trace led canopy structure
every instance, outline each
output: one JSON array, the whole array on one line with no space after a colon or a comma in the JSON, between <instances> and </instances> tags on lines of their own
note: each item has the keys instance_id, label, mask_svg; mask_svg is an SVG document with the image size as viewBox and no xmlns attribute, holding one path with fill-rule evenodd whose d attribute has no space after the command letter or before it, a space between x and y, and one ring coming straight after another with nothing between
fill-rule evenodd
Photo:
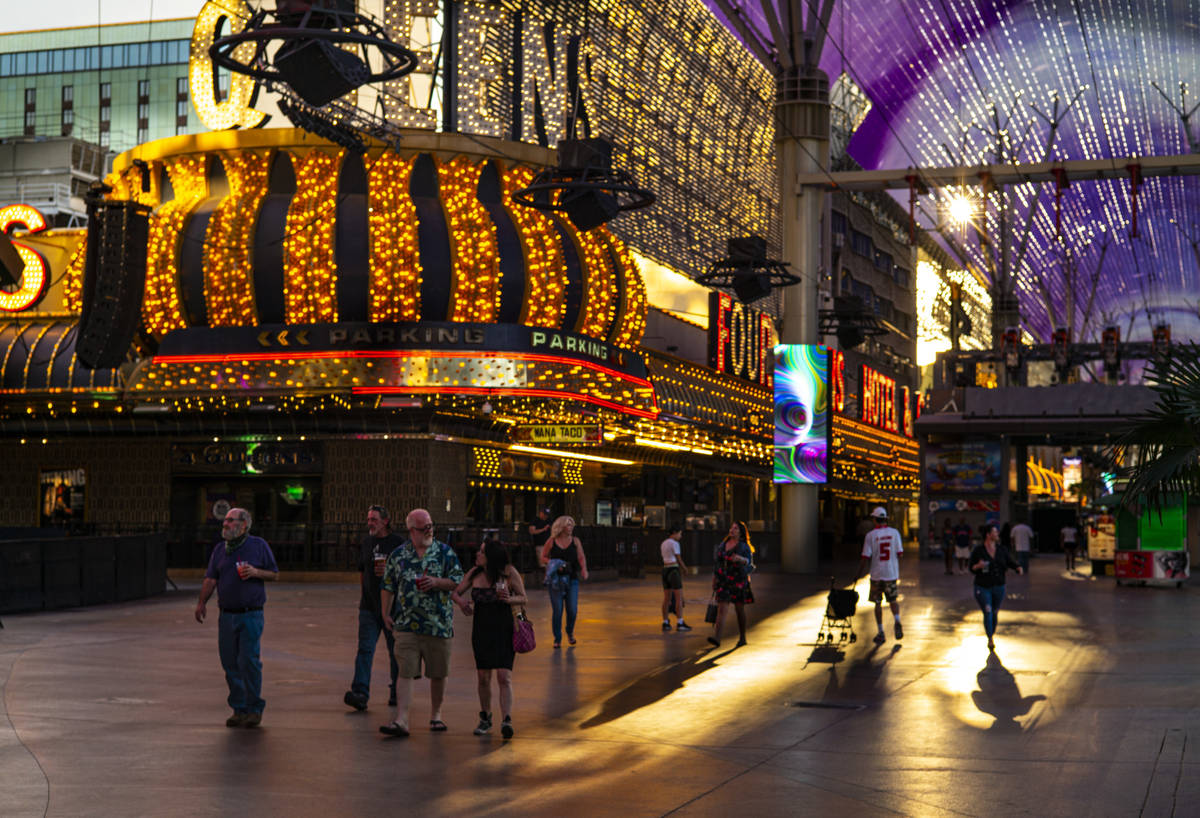
<instances>
[{"instance_id":1,"label":"led canopy structure","mask_svg":"<svg viewBox=\"0 0 1200 818\"><path fill-rule=\"evenodd\" d=\"M830 426L829 375L829 350L825 346L780 344L775 347L774 396L774 483L825 483L829 477L828 438Z\"/></svg>"}]
</instances>

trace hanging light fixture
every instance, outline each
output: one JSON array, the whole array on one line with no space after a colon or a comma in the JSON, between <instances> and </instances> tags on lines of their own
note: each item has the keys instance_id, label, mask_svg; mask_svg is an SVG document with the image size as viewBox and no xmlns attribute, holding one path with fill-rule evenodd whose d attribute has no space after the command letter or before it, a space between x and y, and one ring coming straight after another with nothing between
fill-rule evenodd
<instances>
[{"instance_id":1,"label":"hanging light fixture","mask_svg":"<svg viewBox=\"0 0 1200 818\"><path fill-rule=\"evenodd\" d=\"M714 263L707 271L695 280L701 285L731 289L741 302L750 303L769 295L774 288L788 286L799 283L800 277L790 272L787 264L767 258L766 240L758 236L727 239L727 257Z\"/></svg>"}]
</instances>

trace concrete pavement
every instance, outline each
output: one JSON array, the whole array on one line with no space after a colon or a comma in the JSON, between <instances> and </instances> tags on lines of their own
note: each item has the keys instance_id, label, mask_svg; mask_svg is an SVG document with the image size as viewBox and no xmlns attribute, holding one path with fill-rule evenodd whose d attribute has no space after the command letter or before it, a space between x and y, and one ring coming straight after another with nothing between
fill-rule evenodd
<instances>
[{"instance_id":1,"label":"concrete pavement","mask_svg":"<svg viewBox=\"0 0 1200 818\"><path fill-rule=\"evenodd\" d=\"M428 683L417 682L410 739L386 739L376 731L391 715L378 694L386 689L386 663L378 657L371 706L361 714L340 703L352 673L358 587L347 583L270 585L263 649L266 711L261 729L227 729L224 682L216 652L215 610L203 627L192 620L195 586L148 601L86 609L5 617L0 636L0 815L574 815L856 815L1195 815L1200 807L1200 712L1196 687L1200 591L1125 587L1064 572L1061 559L1035 559L1031 578L1011 577L994 655L989 655L968 577L943 575L940 562L907 560L902 567L904 639L896 643L885 607L887 642L877 647L865 586L855 621L859 637L841 656L814 646L829 579L756 573L749 646L710 649L702 621L708 578L691 578L686 587L692 634L660 632L658 577L583 586L577 647L552 650L545 592L535 592L530 606L540 644L516 660L515 739L471 735L478 714L467 618L459 616L444 717L450 732L428 733Z\"/></svg>"}]
</instances>

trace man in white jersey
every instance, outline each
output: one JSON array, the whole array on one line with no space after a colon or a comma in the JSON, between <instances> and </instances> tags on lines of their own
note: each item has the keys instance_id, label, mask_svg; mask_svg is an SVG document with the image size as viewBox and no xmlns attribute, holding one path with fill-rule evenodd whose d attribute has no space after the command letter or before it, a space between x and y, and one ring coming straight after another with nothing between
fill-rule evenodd
<instances>
[{"instance_id":1,"label":"man in white jersey","mask_svg":"<svg viewBox=\"0 0 1200 818\"><path fill-rule=\"evenodd\" d=\"M1029 569L1029 561L1033 531L1023 520L1011 529L1010 537L1018 562L1022 568L1022 574L1027 576Z\"/></svg>"},{"instance_id":2,"label":"man in white jersey","mask_svg":"<svg viewBox=\"0 0 1200 818\"><path fill-rule=\"evenodd\" d=\"M875 616L878 632L874 639L876 644L882 644L885 640L882 618L882 600L886 598L894 616L894 638L901 639L903 635L898 602L899 559L903 549L900 533L888 525L886 508L876 507L871 514L876 527L866 534L856 581L865 573L868 563L870 568L870 588L868 600L875 603Z\"/></svg>"}]
</instances>

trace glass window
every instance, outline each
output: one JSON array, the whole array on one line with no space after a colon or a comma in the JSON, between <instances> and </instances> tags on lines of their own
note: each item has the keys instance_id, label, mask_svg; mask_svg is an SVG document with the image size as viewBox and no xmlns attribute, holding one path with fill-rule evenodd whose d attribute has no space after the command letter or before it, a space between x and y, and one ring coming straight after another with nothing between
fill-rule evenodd
<instances>
[{"instance_id":1,"label":"glass window","mask_svg":"<svg viewBox=\"0 0 1200 818\"><path fill-rule=\"evenodd\" d=\"M894 277L895 283L902 287L907 289L909 286L909 271L897 266L894 270Z\"/></svg>"},{"instance_id":2,"label":"glass window","mask_svg":"<svg viewBox=\"0 0 1200 818\"><path fill-rule=\"evenodd\" d=\"M188 113L188 102L184 100L178 100L176 104L176 114L177 118L186 118Z\"/></svg>"},{"instance_id":3,"label":"glass window","mask_svg":"<svg viewBox=\"0 0 1200 818\"><path fill-rule=\"evenodd\" d=\"M186 97L189 92L189 82L188 77L184 76L185 77L177 77L176 90L177 96Z\"/></svg>"},{"instance_id":4,"label":"glass window","mask_svg":"<svg viewBox=\"0 0 1200 818\"><path fill-rule=\"evenodd\" d=\"M147 120L149 116L149 103L139 103L137 110L137 115L140 120Z\"/></svg>"},{"instance_id":5,"label":"glass window","mask_svg":"<svg viewBox=\"0 0 1200 818\"><path fill-rule=\"evenodd\" d=\"M73 85L66 85L62 87L62 103L73 103Z\"/></svg>"},{"instance_id":6,"label":"glass window","mask_svg":"<svg viewBox=\"0 0 1200 818\"><path fill-rule=\"evenodd\" d=\"M76 70L75 65L75 60L77 49L64 49L62 52L63 59L62 72L72 72Z\"/></svg>"},{"instance_id":7,"label":"glass window","mask_svg":"<svg viewBox=\"0 0 1200 818\"><path fill-rule=\"evenodd\" d=\"M24 124L26 129L30 129L34 127L36 114L32 111L27 111L24 116Z\"/></svg>"},{"instance_id":8,"label":"glass window","mask_svg":"<svg viewBox=\"0 0 1200 818\"><path fill-rule=\"evenodd\" d=\"M175 135L183 135L187 133L187 124L177 123L175 130Z\"/></svg>"},{"instance_id":9,"label":"glass window","mask_svg":"<svg viewBox=\"0 0 1200 818\"><path fill-rule=\"evenodd\" d=\"M49 69L49 52L45 51L36 52L36 72L42 74L47 73Z\"/></svg>"},{"instance_id":10,"label":"glass window","mask_svg":"<svg viewBox=\"0 0 1200 818\"><path fill-rule=\"evenodd\" d=\"M100 53L100 63L101 67L114 67L114 50L113 46L102 46Z\"/></svg>"},{"instance_id":11,"label":"glass window","mask_svg":"<svg viewBox=\"0 0 1200 818\"><path fill-rule=\"evenodd\" d=\"M28 106L36 104L36 88L26 88L24 96L25 104Z\"/></svg>"},{"instance_id":12,"label":"glass window","mask_svg":"<svg viewBox=\"0 0 1200 818\"><path fill-rule=\"evenodd\" d=\"M92 46L87 48L87 70L95 70L99 68L100 50L99 46Z\"/></svg>"},{"instance_id":13,"label":"glass window","mask_svg":"<svg viewBox=\"0 0 1200 818\"><path fill-rule=\"evenodd\" d=\"M74 113L73 109L66 109L62 111L62 124L67 125L74 123Z\"/></svg>"},{"instance_id":14,"label":"glass window","mask_svg":"<svg viewBox=\"0 0 1200 818\"><path fill-rule=\"evenodd\" d=\"M137 88L139 97L141 98L148 97L150 92L150 82L147 80L139 80Z\"/></svg>"},{"instance_id":15,"label":"glass window","mask_svg":"<svg viewBox=\"0 0 1200 818\"><path fill-rule=\"evenodd\" d=\"M12 74L13 60L13 54L4 54L0 56L0 76L9 76Z\"/></svg>"},{"instance_id":16,"label":"glass window","mask_svg":"<svg viewBox=\"0 0 1200 818\"><path fill-rule=\"evenodd\" d=\"M138 128L137 133L136 139L139 144L149 141L149 136L147 128Z\"/></svg>"},{"instance_id":17,"label":"glass window","mask_svg":"<svg viewBox=\"0 0 1200 818\"><path fill-rule=\"evenodd\" d=\"M858 254L870 258L872 257L873 247L873 243L868 235L856 230L851 230L851 249Z\"/></svg>"},{"instance_id":18,"label":"glass window","mask_svg":"<svg viewBox=\"0 0 1200 818\"><path fill-rule=\"evenodd\" d=\"M100 96L102 103L111 100L111 83L106 82L100 84Z\"/></svg>"},{"instance_id":19,"label":"glass window","mask_svg":"<svg viewBox=\"0 0 1200 818\"><path fill-rule=\"evenodd\" d=\"M831 229L833 233L841 234L845 234L847 229L846 218L844 214L833 210L831 218Z\"/></svg>"},{"instance_id":20,"label":"glass window","mask_svg":"<svg viewBox=\"0 0 1200 818\"><path fill-rule=\"evenodd\" d=\"M100 109L100 118L101 122L109 122L111 119L111 106L104 105Z\"/></svg>"},{"instance_id":21,"label":"glass window","mask_svg":"<svg viewBox=\"0 0 1200 818\"><path fill-rule=\"evenodd\" d=\"M63 49L57 49L50 52L50 73L61 73L63 70Z\"/></svg>"},{"instance_id":22,"label":"glass window","mask_svg":"<svg viewBox=\"0 0 1200 818\"><path fill-rule=\"evenodd\" d=\"M100 132L99 142L101 146L106 148L110 146L111 140L111 136L110 132L105 130Z\"/></svg>"},{"instance_id":23,"label":"glass window","mask_svg":"<svg viewBox=\"0 0 1200 818\"><path fill-rule=\"evenodd\" d=\"M14 63L13 74L17 76L26 74L26 67L27 53L19 53L14 55Z\"/></svg>"}]
</instances>

